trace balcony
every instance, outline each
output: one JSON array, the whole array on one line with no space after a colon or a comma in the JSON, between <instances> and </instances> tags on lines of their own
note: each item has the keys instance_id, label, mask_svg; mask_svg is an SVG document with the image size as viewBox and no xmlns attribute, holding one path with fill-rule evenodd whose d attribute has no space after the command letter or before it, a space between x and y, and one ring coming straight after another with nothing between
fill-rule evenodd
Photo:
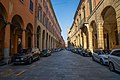
<instances>
[{"instance_id":1,"label":"balcony","mask_svg":"<svg viewBox=\"0 0 120 80\"><path fill-rule=\"evenodd\" d=\"M84 27L86 23L87 25L88 23L87 18L83 18L80 22L78 26L80 28Z\"/></svg>"}]
</instances>

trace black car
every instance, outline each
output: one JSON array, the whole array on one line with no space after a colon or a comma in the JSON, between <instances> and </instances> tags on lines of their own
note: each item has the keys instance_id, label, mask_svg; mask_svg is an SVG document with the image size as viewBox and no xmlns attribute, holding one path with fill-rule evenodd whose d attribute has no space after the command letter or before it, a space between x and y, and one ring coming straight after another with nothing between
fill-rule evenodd
<instances>
[{"instance_id":1,"label":"black car","mask_svg":"<svg viewBox=\"0 0 120 80\"><path fill-rule=\"evenodd\" d=\"M29 49L23 49L18 53L14 55L13 54L12 61L15 65L16 64L30 64L35 60L39 60L40 58L40 52L38 48L33 48Z\"/></svg>"},{"instance_id":2,"label":"black car","mask_svg":"<svg viewBox=\"0 0 120 80\"><path fill-rule=\"evenodd\" d=\"M82 49L81 54L82 56L87 57L91 57L92 56L92 52L88 49Z\"/></svg>"},{"instance_id":3,"label":"black car","mask_svg":"<svg viewBox=\"0 0 120 80\"><path fill-rule=\"evenodd\" d=\"M46 57L51 56L51 51L47 49L46 50L42 50L40 56L42 57Z\"/></svg>"}]
</instances>

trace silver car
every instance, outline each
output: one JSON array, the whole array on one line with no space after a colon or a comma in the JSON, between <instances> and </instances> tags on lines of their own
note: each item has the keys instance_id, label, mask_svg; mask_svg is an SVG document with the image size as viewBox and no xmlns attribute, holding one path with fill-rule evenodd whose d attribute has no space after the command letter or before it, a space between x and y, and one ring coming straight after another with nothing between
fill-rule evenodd
<instances>
[{"instance_id":1,"label":"silver car","mask_svg":"<svg viewBox=\"0 0 120 80\"><path fill-rule=\"evenodd\" d=\"M109 69L112 71L119 71L120 73L120 49L114 49L114 51L113 49L108 57L109 67Z\"/></svg>"},{"instance_id":2,"label":"silver car","mask_svg":"<svg viewBox=\"0 0 120 80\"><path fill-rule=\"evenodd\" d=\"M99 49L95 51L94 51L92 55L93 62L94 61L100 62L100 64L104 65L108 65L108 56L109 52L107 52L104 50Z\"/></svg>"}]
</instances>

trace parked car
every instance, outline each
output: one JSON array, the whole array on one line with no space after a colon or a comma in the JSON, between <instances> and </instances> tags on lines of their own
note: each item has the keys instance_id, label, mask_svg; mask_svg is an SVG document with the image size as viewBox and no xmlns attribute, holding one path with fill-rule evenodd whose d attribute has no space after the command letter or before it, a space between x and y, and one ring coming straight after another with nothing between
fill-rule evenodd
<instances>
[{"instance_id":1,"label":"parked car","mask_svg":"<svg viewBox=\"0 0 120 80\"><path fill-rule=\"evenodd\" d=\"M40 52L38 48L33 48L29 49L23 49L18 53L14 55L13 54L12 61L15 65L16 64L30 64L35 60L39 60L40 58Z\"/></svg>"},{"instance_id":2,"label":"parked car","mask_svg":"<svg viewBox=\"0 0 120 80\"><path fill-rule=\"evenodd\" d=\"M51 56L51 54L50 50L46 49L47 50L42 50L40 56L45 57Z\"/></svg>"},{"instance_id":3,"label":"parked car","mask_svg":"<svg viewBox=\"0 0 120 80\"><path fill-rule=\"evenodd\" d=\"M92 52L88 49L82 49L81 54L82 56L87 57L91 57L92 56Z\"/></svg>"},{"instance_id":4,"label":"parked car","mask_svg":"<svg viewBox=\"0 0 120 80\"><path fill-rule=\"evenodd\" d=\"M73 48L71 51L74 53L77 53L77 48Z\"/></svg>"},{"instance_id":5,"label":"parked car","mask_svg":"<svg viewBox=\"0 0 120 80\"><path fill-rule=\"evenodd\" d=\"M82 50L79 48L78 47L76 53L81 55Z\"/></svg>"},{"instance_id":6,"label":"parked car","mask_svg":"<svg viewBox=\"0 0 120 80\"><path fill-rule=\"evenodd\" d=\"M114 49L114 51L113 49L108 57L109 67L109 69L112 71L119 71L120 73L120 49Z\"/></svg>"},{"instance_id":7,"label":"parked car","mask_svg":"<svg viewBox=\"0 0 120 80\"><path fill-rule=\"evenodd\" d=\"M100 64L104 65L108 65L108 58L109 52L108 52L104 50L99 49L95 51L94 51L92 55L93 62L94 61L100 62Z\"/></svg>"}]
</instances>

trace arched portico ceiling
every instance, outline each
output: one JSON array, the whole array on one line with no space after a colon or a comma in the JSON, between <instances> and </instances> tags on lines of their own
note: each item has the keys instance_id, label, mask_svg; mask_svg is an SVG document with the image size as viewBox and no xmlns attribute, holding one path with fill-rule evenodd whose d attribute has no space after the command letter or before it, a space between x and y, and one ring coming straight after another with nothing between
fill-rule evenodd
<instances>
[{"instance_id":1,"label":"arched portico ceiling","mask_svg":"<svg viewBox=\"0 0 120 80\"><path fill-rule=\"evenodd\" d=\"M7 16L8 18L7 12L5 8L0 1L0 15L2 15L6 21Z\"/></svg>"},{"instance_id":2,"label":"arched portico ceiling","mask_svg":"<svg viewBox=\"0 0 120 80\"><path fill-rule=\"evenodd\" d=\"M19 31L21 33L23 30L24 24L23 20L21 16L16 14L16 15L13 16L11 23L11 28L10 26L11 29L14 33L15 35L16 31Z\"/></svg>"},{"instance_id":3,"label":"arched portico ceiling","mask_svg":"<svg viewBox=\"0 0 120 80\"><path fill-rule=\"evenodd\" d=\"M5 8L2 4L1 2L0 5L0 30L2 30L6 25L7 16L8 16Z\"/></svg>"},{"instance_id":4,"label":"arched portico ceiling","mask_svg":"<svg viewBox=\"0 0 120 80\"><path fill-rule=\"evenodd\" d=\"M97 28L96 23L94 20L90 23L90 31L93 32L97 32Z\"/></svg>"},{"instance_id":5,"label":"arched portico ceiling","mask_svg":"<svg viewBox=\"0 0 120 80\"><path fill-rule=\"evenodd\" d=\"M115 25L116 25L116 14L115 10L112 6L108 6L104 8L101 14L103 21L104 21L104 25L106 26L110 25L108 26L112 25L110 26Z\"/></svg>"},{"instance_id":6,"label":"arched portico ceiling","mask_svg":"<svg viewBox=\"0 0 120 80\"><path fill-rule=\"evenodd\" d=\"M37 34L40 34L41 30L41 27L39 25L37 28Z\"/></svg>"},{"instance_id":7,"label":"arched portico ceiling","mask_svg":"<svg viewBox=\"0 0 120 80\"><path fill-rule=\"evenodd\" d=\"M83 32L87 35L88 31L87 27L85 25L83 28Z\"/></svg>"},{"instance_id":8,"label":"arched portico ceiling","mask_svg":"<svg viewBox=\"0 0 120 80\"><path fill-rule=\"evenodd\" d=\"M31 23L28 23L26 28L26 32L27 31L32 34L33 32L33 27Z\"/></svg>"},{"instance_id":9,"label":"arched portico ceiling","mask_svg":"<svg viewBox=\"0 0 120 80\"><path fill-rule=\"evenodd\" d=\"M101 16L104 22L103 25L104 41L104 48L107 49L113 49L117 44L118 46L118 38L117 25L116 13L115 9L111 6L108 6L104 8L101 14Z\"/></svg>"},{"instance_id":10,"label":"arched portico ceiling","mask_svg":"<svg viewBox=\"0 0 120 80\"><path fill-rule=\"evenodd\" d=\"M18 28L22 28L23 30L24 23L22 17L18 15L14 15L11 22L12 28L13 29Z\"/></svg>"}]
</instances>

